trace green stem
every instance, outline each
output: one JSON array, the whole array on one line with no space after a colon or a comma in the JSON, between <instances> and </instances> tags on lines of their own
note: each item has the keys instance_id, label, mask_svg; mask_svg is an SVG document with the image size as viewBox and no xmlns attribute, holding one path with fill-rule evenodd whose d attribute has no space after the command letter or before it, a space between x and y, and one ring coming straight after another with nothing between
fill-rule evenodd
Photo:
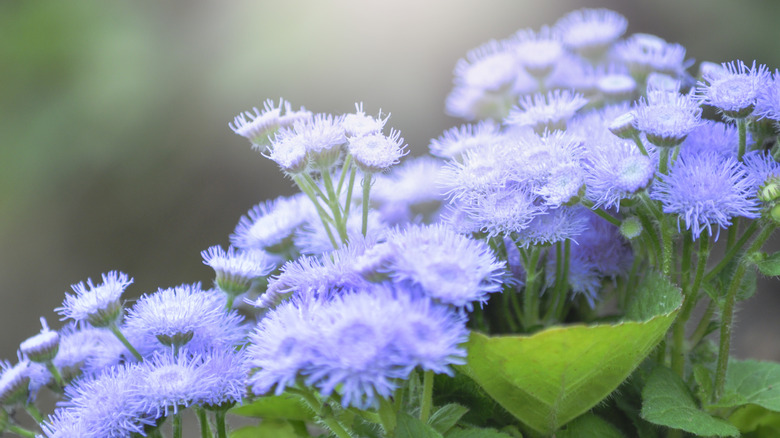
<instances>
[{"instance_id":1,"label":"green stem","mask_svg":"<svg viewBox=\"0 0 780 438\"><path fill-rule=\"evenodd\" d=\"M173 437L176 438L182 438L182 422L181 413L182 412L178 411L173 415Z\"/></svg>"},{"instance_id":2,"label":"green stem","mask_svg":"<svg viewBox=\"0 0 780 438\"><path fill-rule=\"evenodd\" d=\"M347 189L346 203L344 209L344 217L348 219L349 215L350 209L352 202L353 191L357 168L353 166L350 171L350 175L348 184Z\"/></svg>"},{"instance_id":3,"label":"green stem","mask_svg":"<svg viewBox=\"0 0 780 438\"><path fill-rule=\"evenodd\" d=\"M315 414L328 428L331 432L339 438L352 438L349 432L339 423L337 419L329 415L324 415L324 406L312 393L305 389L297 388L289 388L286 390L290 393L298 395L305 401ZM221 435L217 438L223 438Z\"/></svg>"},{"instance_id":4,"label":"green stem","mask_svg":"<svg viewBox=\"0 0 780 438\"><path fill-rule=\"evenodd\" d=\"M656 227L645 214L638 214L638 217L643 228L643 237L646 237L647 245L643 245L648 251L653 253L653 257L656 261L661 259L661 250L660 239L657 234Z\"/></svg>"},{"instance_id":5,"label":"green stem","mask_svg":"<svg viewBox=\"0 0 780 438\"><path fill-rule=\"evenodd\" d=\"M8 425L7 428L8 431L17 435L24 437L34 438L38 435L33 431L27 429L20 426L14 425Z\"/></svg>"},{"instance_id":6,"label":"green stem","mask_svg":"<svg viewBox=\"0 0 780 438\"><path fill-rule=\"evenodd\" d=\"M664 276L670 279L673 259L673 235L672 228L665 217L660 224L661 229L662 257L662 272Z\"/></svg>"},{"instance_id":7,"label":"green stem","mask_svg":"<svg viewBox=\"0 0 780 438\"><path fill-rule=\"evenodd\" d=\"M421 403L420 419L423 423L427 423L432 410L432 402L434 374L432 370L426 370L423 374L423 389Z\"/></svg>"},{"instance_id":8,"label":"green stem","mask_svg":"<svg viewBox=\"0 0 780 438\"><path fill-rule=\"evenodd\" d=\"M704 281L707 282L713 279L720 271L726 267L752 236L758 229L758 221L753 221L740 238L733 246L729 246L723 257L714 268L705 275Z\"/></svg>"},{"instance_id":9,"label":"green stem","mask_svg":"<svg viewBox=\"0 0 780 438\"><path fill-rule=\"evenodd\" d=\"M394 431L397 424L396 410L391 402L383 397L380 397L379 404L379 417L381 425L385 432L385 435L389 437L394 435Z\"/></svg>"},{"instance_id":10,"label":"green stem","mask_svg":"<svg viewBox=\"0 0 780 438\"><path fill-rule=\"evenodd\" d=\"M363 189L362 210L362 232L363 236L367 236L367 227L369 207L369 198L371 186L372 174L368 173L364 173L362 184Z\"/></svg>"},{"instance_id":11,"label":"green stem","mask_svg":"<svg viewBox=\"0 0 780 438\"><path fill-rule=\"evenodd\" d=\"M740 162L743 161L743 157L746 151L746 147L747 127L747 118L742 118L737 120L738 133L739 137L739 142L738 153L737 157Z\"/></svg>"},{"instance_id":12,"label":"green stem","mask_svg":"<svg viewBox=\"0 0 780 438\"><path fill-rule=\"evenodd\" d=\"M664 216L662 211L655 203L655 202L648 197L647 192L641 192L638 196L642 204L653 216L656 220L661 221Z\"/></svg>"},{"instance_id":13,"label":"green stem","mask_svg":"<svg viewBox=\"0 0 780 438\"><path fill-rule=\"evenodd\" d=\"M39 410L35 405L31 403L27 403L26 405L25 403L25 409L28 414L39 424L42 424L44 420L42 415Z\"/></svg>"},{"instance_id":14,"label":"green stem","mask_svg":"<svg viewBox=\"0 0 780 438\"><path fill-rule=\"evenodd\" d=\"M217 438L228 438L226 423L225 419L226 413L224 410L216 410L215 415L217 434Z\"/></svg>"},{"instance_id":15,"label":"green stem","mask_svg":"<svg viewBox=\"0 0 780 438\"><path fill-rule=\"evenodd\" d=\"M352 158L351 154L347 154L347 155L343 164L342 169L337 187L336 193L340 195L341 193L347 172L350 168Z\"/></svg>"},{"instance_id":16,"label":"green stem","mask_svg":"<svg viewBox=\"0 0 780 438\"><path fill-rule=\"evenodd\" d=\"M673 331L673 340L671 358L671 369L685 380L685 326L697 301L698 293L701 283L709 254L709 236L705 234L701 238L699 245L699 251L697 257L697 265L692 286L686 283L683 289L684 295L684 301L682 309L674 324Z\"/></svg>"},{"instance_id":17,"label":"green stem","mask_svg":"<svg viewBox=\"0 0 780 438\"><path fill-rule=\"evenodd\" d=\"M137 360L141 361L143 359L139 352L136 350L122 333L118 326L114 323L108 327L110 330L120 341L133 355Z\"/></svg>"},{"instance_id":18,"label":"green stem","mask_svg":"<svg viewBox=\"0 0 780 438\"><path fill-rule=\"evenodd\" d=\"M735 217L732 219L732 223L728 230L727 243L727 248L731 248L734 244L736 240L736 236L739 230L739 217Z\"/></svg>"},{"instance_id":19,"label":"green stem","mask_svg":"<svg viewBox=\"0 0 780 438\"><path fill-rule=\"evenodd\" d=\"M332 212L337 231L343 243L346 244L348 240L346 229L346 218L342 217L342 211L339 198L335 191L332 179L329 171L323 172L322 173L323 182L327 192L327 202Z\"/></svg>"},{"instance_id":20,"label":"green stem","mask_svg":"<svg viewBox=\"0 0 780 438\"><path fill-rule=\"evenodd\" d=\"M56 383L60 389L64 389L65 385L61 374L57 368L50 359L45 364L50 373L52 374Z\"/></svg>"},{"instance_id":21,"label":"green stem","mask_svg":"<svg viewBox=\"0 0 780 438\"><path fill-rule=\"evenodd\" d=\"M743 277L749 265L744 261L740 261L737 266L728 288L722 313L720 328L720 335L719 350L714 384L713 401L719 400L723 393L728 365L733 318L736 296ZM748 254L758 250L771 235L774 230L773 226L770 225L765 227L747 250Z\"/></svg>"},{"instance_id":22,"label":"green stem","mask_svg":"<svg viewBox=\"0 0 780 438\"><path fill-rule=\"evenodd\" d=\"M196 407L196 412L199 422L201 433L201 438L213 438L212 432L207 416L205 409L200 407Z\"/></svg>"},{"instance_id":23,"label":"green stem","mask_svg":"<svg viewBox=\"0 0 780 438\"><path fill-rule=\"evenodd\" d=\"M296 176L294 180L303 193L305 193L310 200L314 205L322 222L324 228L334 249L338 249L339 245L333 234L329 224L334 222L333 220L321 206L316 196L306 179Z\"/></svg>"},{"instance_id":24,"label":"green stem","mask_svg":"<svg viewBox=\"0 0 780 438\"><path fill-rule=\"evenodd\" d=\"M691 348L695 348L704 337L706 333L716 309L716 305L714 301L710 300L707 307L694 331L691 335L689 339L689 343L691 346Z\"/></svg>"},{"instance_id":25,"label":"green stem","mask_svg":"<svg viewBox=\"0 0 780 438\"><path fill-rule=\"evenodd\" d=\"M661 174L667 174L668 169L669 155L669 147L660 147L659 150L660 155L659 172Z\"/></svg>"},{"instance_id":26,"label":"green stem","mask_svg":"<svg viewBox=\"0 0 780 438\"><path fill-rule=\"evenodd\" d=\"M541 249L533 246L529 248L530 254L527 265L525 266L526 274L526 281L524 295L524 307L523 305L525 328L528 329L537 324L539 317L539 294L537 287L539 273L537 267L541 253Z\"/></svg>"},{"instance_id":27,"label":"green stem","mask_svg":"<svg viewBox=\"0 0 780 438\"><path fill-rule=\"evenodd\" d=\"M594 208L594 203L589 200L584 199L580 201L582 205L588 208L594 213L613 225L619 228L621 224L620 220L614 217L607 212L600 208Z\"/></svg>"},{"instance_id":28,"label":"green stem","mask_svg":"<svg viewBox=\"0 0 780 438\"><path fill-rule=\"evenodd\" d=\"M646 156L650 156L646 149L639 135L639 133L635 133L632 137L632 138L642 154Z\"/></svg>"}]
</instances>

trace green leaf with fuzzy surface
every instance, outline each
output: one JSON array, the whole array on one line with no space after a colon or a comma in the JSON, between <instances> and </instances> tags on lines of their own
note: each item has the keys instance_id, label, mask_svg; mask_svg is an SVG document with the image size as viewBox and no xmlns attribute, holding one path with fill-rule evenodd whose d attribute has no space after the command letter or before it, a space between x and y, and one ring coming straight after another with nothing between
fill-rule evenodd
<instances>
[{"instance_id":1,"label":"green leaf with fuzzy surface","mask_svg":"<svg viewBox=\"0 0 780 438\"><path fill-rule=\"evenodd\" d=\"M723 436L734 437L739 436L739 431L736 427L725 420L714 417L699 408L685 383L671 369L664 367L657 367L650 376L643 391L643 403L641 417L655 424L681 430L702 436Z\"/></svg>"},{"instance_id":2,"label":"green leaf with fuzzy surface","mask_svg":"<svg viewBox=\"0 0 780 438\"><path fill-rule=\"evenodd\" d=\"M651 273L636 291L630 314L640 320L607 325L554 327L529 336L502 336L490 337L473 332L467 344L468 353L467 364L459 368L473 379L504 408L529 427L543 434L551 435L560 427L587 411L617 388L642 361L664 336L679 310L682 300L679 290L658 274Z\"/></svg>"},{"instance_id":3,"label":"green leaf with fuzzy surface","mask_svg":"<svg viewBox=\"0 0 780 438\"><path fill-rule=\"evenodd\" d=\"M737 360L733 359L729 362L723 396L718 402L709 407L722 408L734 408L749 404L757 405L771 411L780 412L780 364L772 362L763 362L752 360Z\"/></svg>"},{"instance_id":4,"label":"green leaf with fuzzy surface","mask_svg":"<svg viewBox=\"0 0 780 438\"><path fill-rule=\"evenodd\" d=\"M591 414L584 414L569 423L563 428L556 433L556 438L626 438L621 432L611 424L598 416Z\"/></svg>"}]
</instances>

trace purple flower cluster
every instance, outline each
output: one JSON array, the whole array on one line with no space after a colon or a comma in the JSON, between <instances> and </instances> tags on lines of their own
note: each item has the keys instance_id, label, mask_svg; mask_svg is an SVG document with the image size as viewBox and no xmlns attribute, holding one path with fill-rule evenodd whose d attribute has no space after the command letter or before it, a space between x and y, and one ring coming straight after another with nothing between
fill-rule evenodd
<instances>
[{"instance_id":1,"label":"purple flower cluster","mask_svg":"<svg viewBox=\"0 0 780 438\"><path fill-rule=\"evenodd\" d=\"M551 27L521 30L501 41L491 41L471 51L455 65L453 89L446 101L446 112L470 122L448 130L430 142L430 156L401 160L408 152L399 131L385 128L389 116L365 114L361 103L349 115L316 114L282 100L238 115L230 126L291 178L303 193L261 202L238 220L226 251L219 244L200 253L214 274L214 287L206 290L198 283L159 289L126 306L121 297L134 280L122 272L110 271L98 285L89 280L74 285L57 312L71 323L52 331L42 319L43 331L21 343L18 363L0 363L0 403L5 408L31 404L45 387L64 397L42 426L44 436L124 437L145 435L189 406L223 412L245 399L289 392L313 396L317 418L325 424L330 400L346 408L369 409L385 406L414 371L453 375L453 365L465 364L470 329L504 332L530 331L565 320L573 303L594 308L609 290L634 280L640 267L658 268L683 238L688 252L692 241L736 229L740 219L780 223L780 150L775 142L780 128L780 74L754 62L703 63L697 82L689 75L685 47L645 33L622 37L628 26L623 16L605 9L581 9L563 17Z\"/></svg>"}]
</instances>

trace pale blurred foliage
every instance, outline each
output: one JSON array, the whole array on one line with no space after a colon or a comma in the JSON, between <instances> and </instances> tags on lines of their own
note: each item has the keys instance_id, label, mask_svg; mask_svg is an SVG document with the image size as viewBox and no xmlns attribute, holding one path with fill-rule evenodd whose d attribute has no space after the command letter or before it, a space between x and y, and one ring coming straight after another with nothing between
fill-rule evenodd
<instances>
[{"instance_id":1,"label":"pale blurred foliage","mask_svg":"<svg viewBox=\"0 0 780 438\"><path fill-rule=\"evenodd\" d=\"M496 0L478 1L364 1L354 0L109 2L90 0L76 2L4 0L0 5L0 293L3 299L0 309L0 358L12 358L19 341L39 331L38 315L55 319L52 309L60 304L69 285L112 269L121 269L137 279L129 291L130 297L185 282L210 281L211 273L201 262L199 252L214 244L225 244L240 215L262 199L292 192L291 183L242 139L228 130L227 123L239 112L280 96L316 112L348 112L361 100L369 113L392 112L389 125L400 130L415 155L425 152L429 139L460 122L443 115L444 98L450 89L453 65L469 50L493 38L504 38L521 28L551 24L567 11L582 7L608 7L628 16L631 32L650 32L684 45L696 60L727 61L738 57L780 67L776 24L777 2L714 0L645 2ZM780 346L775 343L769 350L751 355L780 359Z\"/></svg>"}]
</instances>

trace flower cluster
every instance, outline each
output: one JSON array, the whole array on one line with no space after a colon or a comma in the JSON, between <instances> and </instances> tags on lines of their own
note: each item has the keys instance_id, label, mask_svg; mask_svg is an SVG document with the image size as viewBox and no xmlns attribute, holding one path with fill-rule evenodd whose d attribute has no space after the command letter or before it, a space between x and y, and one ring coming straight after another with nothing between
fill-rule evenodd
<instances>
[{"instance_id":1,"label":"flower cluster","mask_svg":"<svg viewBox=\"0 0 780 438\"><path fill-rule=\"evenodd\" d=\"M472 333L524 336L507 338L521 343L538 330L565 323L636 317L633 301L644 279L662 277L668 289L686 294L672 335L659 351L656 369L667 367L667 349L678 386L694 380L702 406L715 406L724 393L733 309L751 262L765 273L779 273L777 258L759 252L780 221L780 74L754 62L704 63L694 80L684 47L644 33L623 38L628 22L614 11L587 8L567 14L551 27L521 30L506 39L485 43L457 62L445 111L468 121L430 141L430 156L409 158L400 131L386 127L390 116L365 114L361 102L348 114L313 113L283 100L237 116L229 127L276 164L302 193L260 202L239 219L226 250L216 244L200 254L215 276L212 288L196 283L158 289L127 306L121 297L134 280L118 270L74 285L57 311L68 324L55 331L42 319L42 332L20 343L18 363L0 363L0 431L40 437L162 437L168 417L175 437L182 437L181 412L192 408L200 420L202 437L227 437L226 412L238 404L250 405L240 413L268 418L260 426L281 424L300 437L325 431L341 438L354 436L391 437L399 424L424 436L520 436L516 425L474 386L473 354L491 354ZM615 410L630 409L621 423L646 427L653 419L627 401L615 403ZM717 363L708 358L706 337L717 309L721 334ZM54 413L44 419L36 408L37 395L47 390L61 398ZM699 300L711 300L708 309L687 342L685 326ZM510 383L520 379L507 364L519 359L499 353L495 373ZM38 423L41 433L26 430L13 417L17 407L24 407ZM722 258L708 269L710 250L723 232L728 234ZM526 363L516 367L544 379L548 372ZM515 415L502 393L482 388ZM502 431L472 430L480 422L502 426ZM433 396L434 380L446 390ZM445 405L432 417L433 402ZM633 380L645 384L641 371Z\"/></svg>"}]
</instances>

